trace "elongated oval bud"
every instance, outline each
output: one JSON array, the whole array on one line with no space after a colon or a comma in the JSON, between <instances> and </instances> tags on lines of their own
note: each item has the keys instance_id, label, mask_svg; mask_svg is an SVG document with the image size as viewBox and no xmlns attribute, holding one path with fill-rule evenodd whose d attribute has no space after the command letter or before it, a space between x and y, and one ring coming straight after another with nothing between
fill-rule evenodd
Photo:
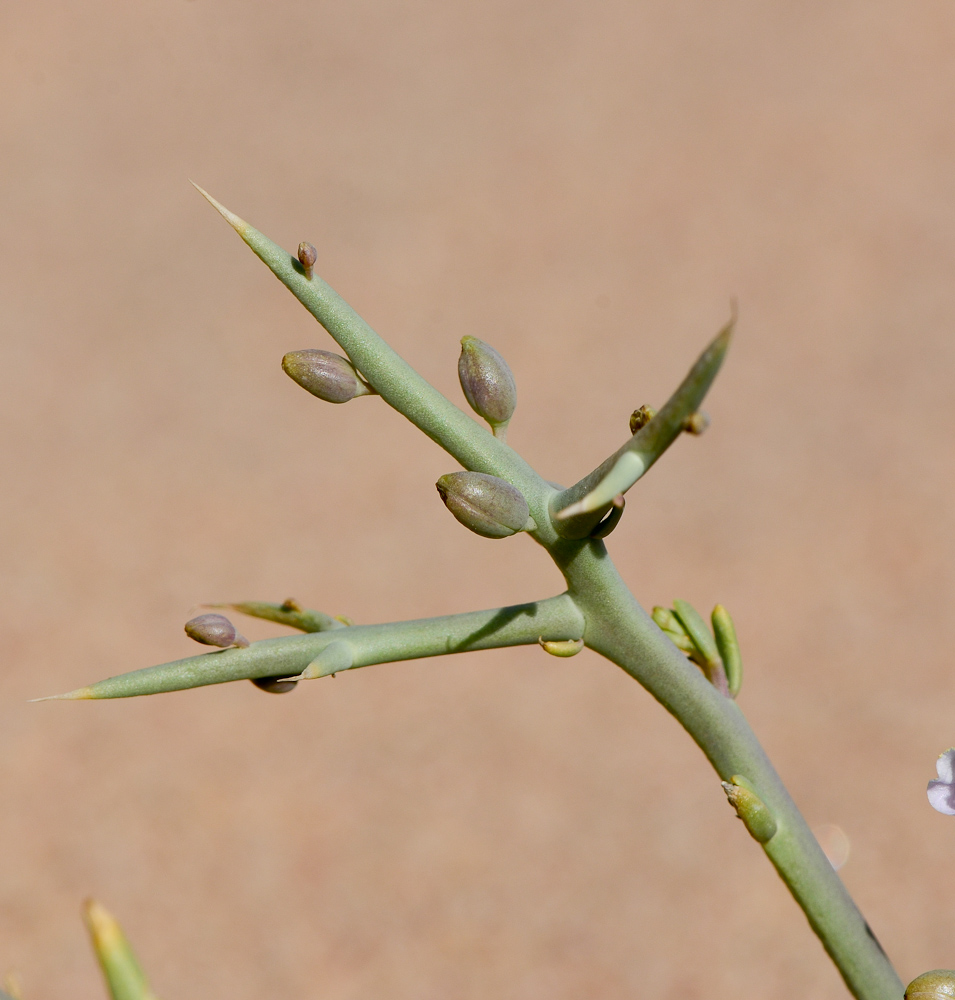
<instances>
[{"instance_id":1,"label":"elongated oval bud","mask_svg":"<svg viewBox=\"0 0 955 1000\"><path fill-rule=\"evenodd\" d=\"M776 834L777 823L769 809L754 791L749 781L740 775L733 775L730 782L721 782L729 801L753 838L764 845Z\"/></svg>"},{"instance_id":2,"label":"elongated oval bud","mask_svg":"<svg viewBox=\"0 0 955 1000\"><path fill-rule=\"evenodd\" d=\"M905 1000L953 1000L955 996L955 970L937 969L925 973L917 977L907 986L904 996Z\"/></svg>"},{"instance_id":3,"label":"elongated oval bud","mask_svg":"<svg viewBox=\"0 0 955 1000\"><path fill-rule=\"evenodd\" d=\"M716 605L712 611L711 620L716 644L725 670L730 697L736 698L740 690L742 681L742 663L734 623L727 610L721 605Z\"/></svg>"},{"instance_id":4,"label":"elongated oval bud","mask_svg":"<svg viewBox=\"0 0 955 1000\"><path fill-rule=\"evenodd\" d=\"M652 617L654 621L674 644L680 650L688 655L694 653L696 648L683 627L678 617L670 609L660 606L655 606L652 610Z\"/></svg>"},{"instance_id":5,"label":"elongated oval bud","mask_svg":"<svg viewBox=\"0 0 955 1000\"><path fill-rule=\"evenodd\" d=\"M297 256L302 267L306 278L311 279L314 265L317 259L317 252L315 247L306 241L299 244Z\"/></svg>"},{"instance_id":6,"label":"elongated oval bud","mask_svg":"<svg viewBox=\"0 0 955 1000\"><path fill-rule=\"evenodd\" d=\"M516 406L516 385L508 365L496 350L483 341L466 335L461 342L462 348L458 364L459 377L463 392L469 404L475 412L489 423L495 436L502 436Z\"/></svg>"},{"instance_id":7,"label":"elongated oval bud","mask_svg":"<svg viewBox=\"0 0 955 1000\"><path fill-rule=\"evenodd\" d=\"M233 624L225 616L214 613L208 613L193 618L185 624L184 629L188 636L199 643L225 648L232 646L248 647L249 641L237 632Z\"/></svg>"},{"instance_id":8,"label":"elongated oval bud","mask_svg":"<svg viewBox=\"0 0 955 1000\"><path fill-rule=\"evenodd\" d=\"M288 352L282 359L282 368L290 378L318 398L331 403L343 403L359 396L368 394L373 391L361 378L349 360L335 353L313 349Z\"/></svg>"},{"instance_id":9,"label":"elongated oval bud","mask_svg":"<svg viewBox=\"0 0 955 1000\"><path fill-rule=\"evenodd\" d=\"M507 537L528 528L530 515L527 503L520 491L503 479L483 473L464 471L443 476L436 482L436 487L444 503L460 523L482 536L493 538Z\"/></svg>"},{"instance_id":10,"label":"elongated oval bud","mask_svg":"<svg viewBox=\"0 0 955 1000\"><path fill-rule=\"evenodd\" d=\"M674 609L677 617L696 648L696 656L691 657L703 667L714 667L720 663L718 648L704 620L692 605L685 601L674 600Z\"/></svg>"}]
</instances>

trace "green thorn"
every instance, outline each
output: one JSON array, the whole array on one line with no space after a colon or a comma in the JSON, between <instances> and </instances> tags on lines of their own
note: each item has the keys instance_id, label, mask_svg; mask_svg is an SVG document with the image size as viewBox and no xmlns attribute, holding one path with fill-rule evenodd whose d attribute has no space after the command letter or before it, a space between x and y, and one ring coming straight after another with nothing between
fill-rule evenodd
<instances>
[{"instance_id":1,"label":"green thorn","mask_svg":"<svg viewBox=\"0 0 955 1000\"><path fill-rule=\"evenodd\" d=\"M97 696L91 687L82 687L66 693L32 699L28 699L28 703L35 703L53 700L95 700Z\"/></svg>"},{"instance_id":2,"label":"green thorn","mask_svg":"<svg viewBox=\"0 0 955 1000\"><path fill-rule=\"evenodd\" d=\"M229 608L244 614L291 627L307 633L321 632L339 628L346 624L339 619L317 611L300 607L293 599L289 598L281 604L251 601L235 603L211 604L205 606L213 608Z\"/></svg>"},{"instance_id":3,"label":"green thorn","mask_svg":"<svg viewBox=\"0 0 955 1000\"><path fill-rule=\"evenodd\" d=\"M298 679L313 679L328 676L351 668L354 663L354 651L345 641L337 640L324 647L317 657L311 661Z\"/></svg>"},{"instance_id":4,"label":"green thorn","mask_svg":"<svg viewBox=\"0 0 955 1000\"><path fill-rule=\"evenodd\" d=\"M119 924L107 910L94 900L88 900L85 905L85 916L94 949L102 969L112 1000L152 1000L152 994L145 976L128 941Z\"/></svg>"}]
</instances>

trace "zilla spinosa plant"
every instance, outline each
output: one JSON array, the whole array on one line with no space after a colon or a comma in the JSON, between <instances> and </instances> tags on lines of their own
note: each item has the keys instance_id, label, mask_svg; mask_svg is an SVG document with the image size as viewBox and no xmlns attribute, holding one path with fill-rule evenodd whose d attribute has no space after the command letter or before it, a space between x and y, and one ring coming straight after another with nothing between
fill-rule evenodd
<instances>
[{"instance_id":1,"label":"zilla spinosa plant","mask_svg":"<svg viewBox=\"0 0 955 1000\"><path fill-rule=\"evenodd\" d=\"M199 189L246 243L336 341L343 355L314 349L287 353L282 367L295 382L325 402L340 403L375 394L407 418L463 467L438 479L437 492L453 516L467 528L490 539L528 533L554 561L567 583L564 593L518 605L397 623L359 625L286 601L280 604L256 602L214 606L293 627L303 634L249 643L218 610L189 621L185 630L194 639L218 650L113 677L53 698L78 700L134 697L246 679L272 693L289 693L300 682L380 663L506 646L539 645L547 654L568 657L588 647L618 665L675 716L708 758L746 831L758 843L798 903L851 992L858 1000L899 1000L903 997L955 997L955 972L936 970L913 981L907 991L780 779L735 701L743 675L733 620L722 605L713 610L710 626L687 601L646 612L637 602L609 559L604 540L620 522L627 493L682 433L701 434L708 421L699 408L727 353L735 317L718 333L659 412L644 405L630 416L630 435L616 452L568 489L544 480L504 439L517 402L514 379L502 355L478 338L463 338L458 375L469 406L490 426L490 432L435 390L313 271L318 254L308 242L289 254ZM152 994L119 926L98 903L87 904L87 924L114 1000L144 1000Z\"/></svg>"}]
</instances>

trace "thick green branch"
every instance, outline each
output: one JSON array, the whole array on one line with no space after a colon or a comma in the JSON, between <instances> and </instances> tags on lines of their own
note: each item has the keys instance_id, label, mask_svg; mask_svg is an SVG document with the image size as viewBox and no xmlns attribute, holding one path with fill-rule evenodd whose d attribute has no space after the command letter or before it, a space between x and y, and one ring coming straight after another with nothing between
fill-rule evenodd
<instances>
[{"instance_id":1,"label":"thick green branch","mask_svg":"<svg viewBox=\"0 0 955 1000\"><path fill-rule=\"evenodd\" d=\"M901 1000L904 986L780 780L735 701L721 695L664 635L633 597L616 572L601 541L567 543L554 547L553 554L565 575L572 593L587 618L585 644L617 664L647 689L688 731L725 782L740 774L750 782L775 819L777 830L762 847L803 911L852 992L859 1000Z\"/></svg>"},{"instance_id":2,"label":"thick green branch","mask_svg":"<svg viewBox=\"0 0 955 1000\"><path fill-rule=\"evenodd\" d=\"M350 626L330 631L263 640L244 648L234 648L199 655L113 677L55 698L70 700L120 698L175 691L238 680L299 675L322 658L333 645L330 673L375 664L484 649L535 643L541 638L552 640L574 640L583 636L584 620L574 601L566 594L531 603L419 620L385 624ZM312 676L322 676L321 669Z\"/></svg>"}]
</instances>

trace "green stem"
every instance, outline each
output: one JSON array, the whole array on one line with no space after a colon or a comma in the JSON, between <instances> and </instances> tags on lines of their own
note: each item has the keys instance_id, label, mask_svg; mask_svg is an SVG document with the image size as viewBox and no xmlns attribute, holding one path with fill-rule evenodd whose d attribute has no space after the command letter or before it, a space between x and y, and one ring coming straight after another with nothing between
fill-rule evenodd
<instances>
[{"instance_id":1,"label":"green stem","mask_svg":"<svg viewBox=\"0 0 955 1000\"><path fill-rule=\"evenodd\" d=\"M778 832L762 847L805 914L853 995L861 1000L900 1000L905 989L882 949L785 788L739 708L734 700L721 695L667 638L636 601L616 571L601 541L556 545L551 551L567 580L570 592L586 617L585 644L617 664L649 691L685 728L725 782L735 775L747 777L776 820Z\"/></svg>"},{"instance_id":2,"label":"green stem","mask_svg":"<svg viewBox=\"0 0 955 1000\"><path fill-rule=\"evenodd\" d=\"M113 677L55 698L65 700L122 698L169 692L245 679L299 675L327 646L344 644L351 656L345 670L381 663L484 649L537 643L540 638L555 640L580 639L584 629L584 619L570 595L562 595L526 604L411 621L371 625L348 626L324 632L262 640L244 648L232 648L182 659Z\"/></svg>"}]
</instances>

